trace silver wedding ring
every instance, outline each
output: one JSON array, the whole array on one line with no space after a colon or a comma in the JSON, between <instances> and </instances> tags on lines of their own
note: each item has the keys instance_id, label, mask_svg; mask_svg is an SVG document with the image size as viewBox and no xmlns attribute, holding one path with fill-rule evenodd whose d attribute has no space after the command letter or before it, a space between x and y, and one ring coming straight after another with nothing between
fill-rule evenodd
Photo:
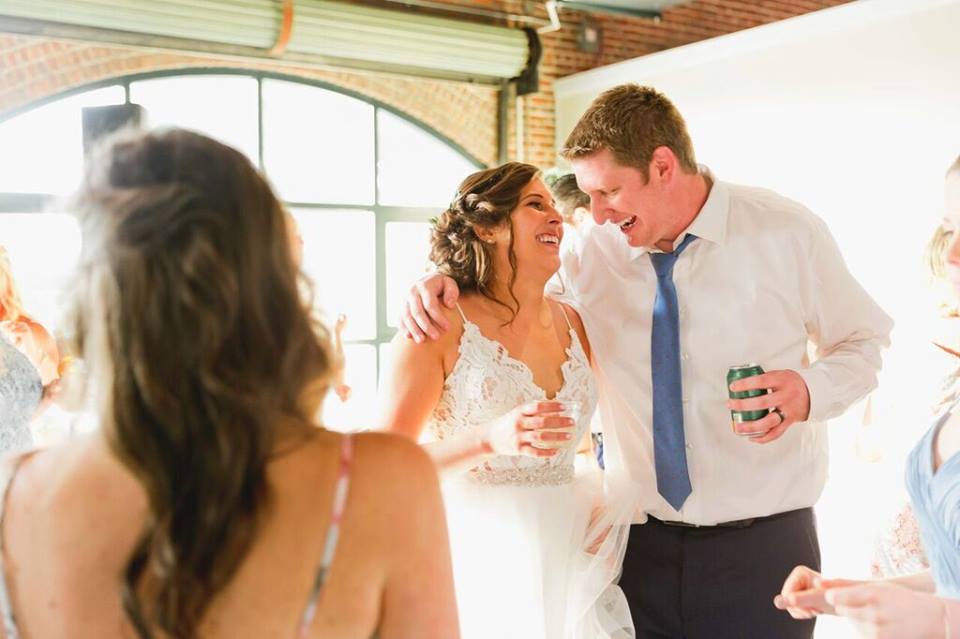
<instances>
[{"instance_id":1,"label":"silver wedding ring","mask_svg":"<svg viewBox=\"0 0 960 639\"><path fill-rule=\"evenodd\" d=\"M784 413L778 408L774 408L773 407L772 412L776 413L780 418L780 422L778 426L784 422L786 418L785 417Z\"/></svg>"}]
</instances>

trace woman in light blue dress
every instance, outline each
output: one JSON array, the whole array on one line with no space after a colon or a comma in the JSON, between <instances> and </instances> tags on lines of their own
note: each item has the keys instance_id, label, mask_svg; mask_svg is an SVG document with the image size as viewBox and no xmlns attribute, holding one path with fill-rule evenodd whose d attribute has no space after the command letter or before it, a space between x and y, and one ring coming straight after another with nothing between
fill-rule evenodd
<instances>
[{"instance_id":1,"label":"woman in light blue dress","mask_svg":"<svg viewBox=\"0 0 960 639\"><path fill-rule=\"evenodd\" d=\"M786 609L796 618L809 618L821 613L834 614L851 618L864 637L918 639L953 639L960 636L960 372L958 368L946 406L909 455L906 464L905 481L930 569L915 574L884 580L863 581L826 579L804 566L797 567L787 579L774 604ZM960 161L959 157L946 175L946 215L931 244L931 262L936 272L948 278L960 302Z\"/></svg>"}]
</instances>

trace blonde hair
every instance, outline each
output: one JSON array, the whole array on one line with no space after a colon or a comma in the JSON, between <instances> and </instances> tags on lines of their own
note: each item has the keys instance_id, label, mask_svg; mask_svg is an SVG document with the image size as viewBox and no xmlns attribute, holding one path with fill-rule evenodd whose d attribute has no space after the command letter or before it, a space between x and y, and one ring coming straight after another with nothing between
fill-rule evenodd
<instances>
[{"instance_id":1,"label":"blonde hair","mask_svg":"<svg viewBox=\"0 0 960 639\"><path fill-rule=\"evenodd\" d=\"M946 265L944 256L951 239L951 234L939 223L927 244L924 256L927 264L933 276L937 279L942 279L946 277ZM934 406L934 410L937 414L955 402L960 394L960 360L958 360L958 366L944 379L940 389L942 399ZM945 178L955 175L960 176L960 155L945 172ZM954 352L941 344L936 345L950 353Z\"/></svg>"},{"instance_id":2,"label":"blonde hair","mask_svg":"<svg viewBox=\"0 0 960 639\"><path fill-rule=\"evenodd\" d=\"M940 279L946 276L945 269L944 255L951 238L951 234L946 231L942 224L938 224L933 233L926 246L924 254L924 258L927 265L934 277ZM945 173L945 178L954 175L960 176L960 156L958 156Z\"/></svg>"},{"instance_id":3,"label":"blonde hair","mask_svg":"<svg viewBox=\"0 0 960 639\"><path fill-rule=\"evenodd\" d=\"M948 175L955 173L960 173L960 155L957 158L949 168L945 174Z\"/></svg>"},{"instance_id":4,"label":"blonde hair","mask_svg":"<svg viewBox=\"0 0 960 639\"><path fill-rule=\"evenodd\" d=\"M24 314L23 306L20 294L13 277L12 267L7 250L4 246L0 245L0 319L16 321L20 319Z\"/></svg>"},{"instance_id":5,"label":"blonde hair","mask_svg":"<svg viewBox=\"0 0 960 639\"><path fill-rule=\"evenodd\" d=\"M640 170L645 180L649 179L648 170L654 151L663 145L671 150L686 173L695 174L698 170L692 143L683 117L667 97L653 88L634 84L624 84L608 90L596 98L568 136L560 155L568 160L589 156L606 149L610 150L618 164Z\"/></svg>"}]
</instances>

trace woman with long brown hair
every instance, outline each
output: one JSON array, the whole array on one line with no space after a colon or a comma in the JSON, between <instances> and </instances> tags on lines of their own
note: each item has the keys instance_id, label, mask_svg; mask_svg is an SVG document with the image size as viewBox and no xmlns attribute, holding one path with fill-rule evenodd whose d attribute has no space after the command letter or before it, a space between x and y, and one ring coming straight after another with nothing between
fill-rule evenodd
<instances>
[{"instance_id":1,"label":"woman with long brown hair","mask_svg":"<svg viewBox=\"0 0 960 639\"><path fill-rule=\"evenodd\" d=\"M590 519L600 499L596 474L574 472L575 449L587 429L596 403L596 389L590 365L590 346L576 310L545 295L545 287L560 266L561 218L536 166L513 162L471 174L461 183L454 201L437 219L432 235L431 259L440 271L454 280L463 293L445 317L451 328L439 340L416 343L399 334L393 342L394 361L385 385L383 427L418 441L426 430L435 440L425 445L442 470L461 627L466 639L595 639L629 636L631 625L623 595L613 583L618 568L616 534L600 539L606 516Z\"/></svg>"},{"instance_id":2,"label":"woman with long brown hair","mask_svg":"<svg viewBox=\"0 0 960 639\"><path fill-rule=\"evenodd\" d=\"M414 445L384 434L341 435L318 428L313 421L335 369L328 333L310 317L286 214L267 183L239 152L198 134L174 130L150 134L126 134L110 142L93 159L73 208L79 215L84 244L75 290L73 340L89 374L87 392L102 426L91 438L14 458L7 467L2 527L3 590L0 602L7 637L367 637L454 637L458 635L441 501L431 461Z\"/></svg>"}]
</instances>

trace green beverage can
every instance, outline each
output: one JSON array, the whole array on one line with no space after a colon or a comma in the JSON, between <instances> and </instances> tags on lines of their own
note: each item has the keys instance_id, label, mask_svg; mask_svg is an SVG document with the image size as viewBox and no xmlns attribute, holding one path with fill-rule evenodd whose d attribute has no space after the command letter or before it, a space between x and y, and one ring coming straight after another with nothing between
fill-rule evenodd
<instances>
[{"instance_id":1,"label":"green beverage can","mask_svg":"<svg viewBox=\"0 0 960 639\"><path fill-rule=\"evenodd\" d=\"M758 364L753 363L741 365L731 366L727 374L727 383L728 391L730 399L743 399L768 394L769 389L760 389L736 392L729 390L729 385L738 380L763 374L765 370ZM768 409L747 411L730 411L734 423L750 422L758 420L770 413ZM752 434L744 433L746 437Z\"/></svg>"}]
</instances>

